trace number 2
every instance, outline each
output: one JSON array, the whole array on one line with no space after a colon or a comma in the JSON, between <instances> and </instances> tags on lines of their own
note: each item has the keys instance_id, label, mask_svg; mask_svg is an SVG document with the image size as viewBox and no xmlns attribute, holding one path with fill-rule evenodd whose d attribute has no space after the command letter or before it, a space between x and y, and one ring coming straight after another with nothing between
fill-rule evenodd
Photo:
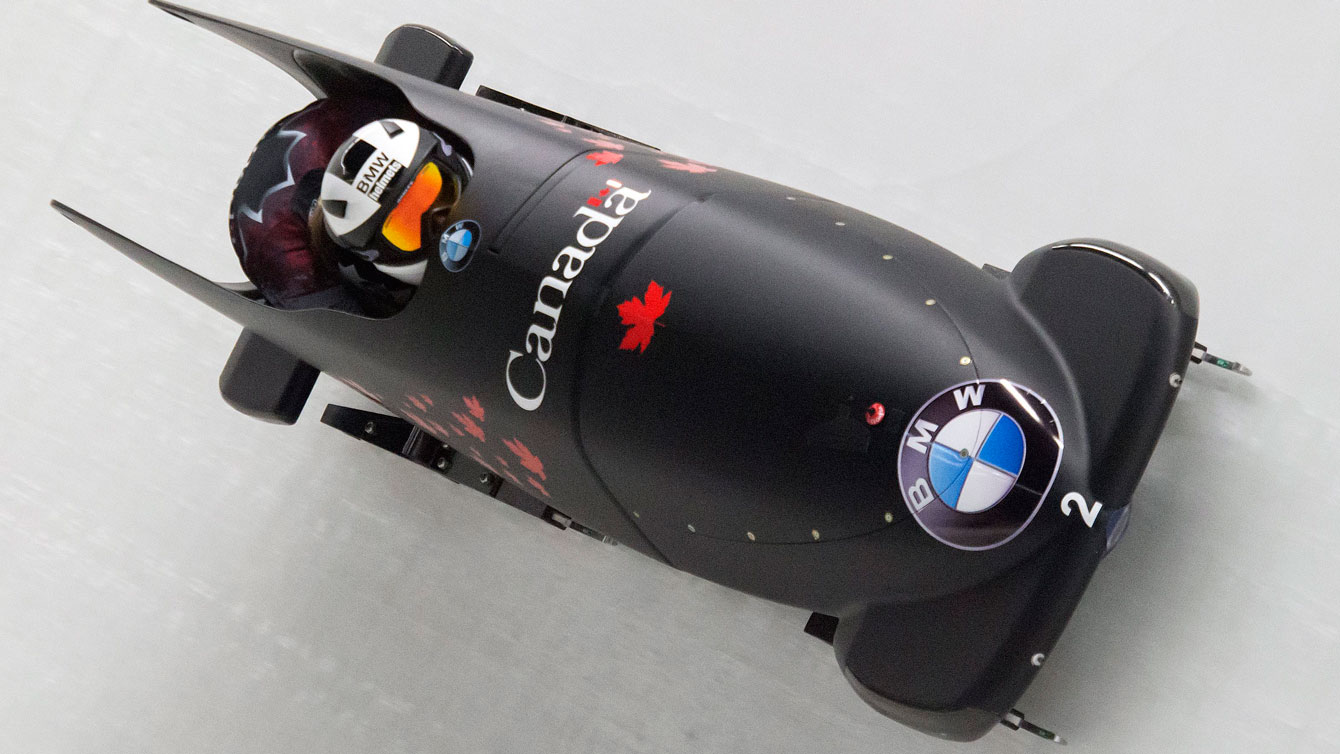
<instances>
[{"instance_id":1,"label":"number 2","mask_svg":"<svg viewBox=\"0 0 1340 754\"><path fill-rule=\"evenodd\" d=\"M1064 515L1070 516L1072 512L1072 504L1078 507L1082 519L1089 528L1093 527L1103 506L1101 502L1095 501L1090 505L1079 492L1070 492L1063 497L1060 503L1061 510Z\"/></svg>"}]
</instances>

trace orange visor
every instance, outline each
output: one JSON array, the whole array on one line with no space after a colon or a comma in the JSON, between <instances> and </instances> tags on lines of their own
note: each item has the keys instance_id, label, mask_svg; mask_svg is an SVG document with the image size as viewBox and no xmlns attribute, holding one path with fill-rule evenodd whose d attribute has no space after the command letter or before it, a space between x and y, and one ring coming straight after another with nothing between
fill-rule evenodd
<instances>
[{"instance_id":1,"label":"orange visor","mask_svg":"<svg viewBox=\"0 0 1340 754\"><path fill-rule=\"evenodd\" d=\"M439 196L443 183L442 176L438 168L433 162L429 162L421 170L383 224L382 234L391 244L404 251L413 251L419 249L421 245L422 216L433 204Z\"/></svg>"}]
</instances>

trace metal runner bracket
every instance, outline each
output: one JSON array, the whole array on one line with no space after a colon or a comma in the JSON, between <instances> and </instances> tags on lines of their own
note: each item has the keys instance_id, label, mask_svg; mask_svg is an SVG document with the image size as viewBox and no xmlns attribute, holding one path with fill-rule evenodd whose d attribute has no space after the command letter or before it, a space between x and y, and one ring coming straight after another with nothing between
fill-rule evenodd
<instances>
[{"instance_id":1,"label":"metal runner bracket","mask_svg":"<svg viewBox=\"0 0 1340 754\"><path fill-rule=\"evenodd\" d=\"M611 537L574 521L563 513L539 501L515 485L510 484L465 454L459 453L410 422L396 416L331 404L326 407L321 419L322 423L429 469L450 480L495 498L561 529L571 529L608 544L618 544Z\"/></svg>"}]
</instances>

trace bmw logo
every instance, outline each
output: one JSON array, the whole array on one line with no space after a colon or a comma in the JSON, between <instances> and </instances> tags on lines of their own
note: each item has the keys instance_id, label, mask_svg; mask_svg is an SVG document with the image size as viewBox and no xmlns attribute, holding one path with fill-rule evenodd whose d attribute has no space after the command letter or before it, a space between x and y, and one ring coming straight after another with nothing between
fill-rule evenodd
<instances>
[{"instance_id":1,"label":"bmw logo","mask_svg":"<svg viewBox=\"0 0 1340 754\"><path fill-rule=\"evenodd\" d=\"M898 456L899 483L905 502L920 526L938 541L962 550L987 550L1010 541L1032 520L1055 479L1064 445L1060 425L1047 403L1029 388L1006 380L983 380L950 387L929 400L913 417L903 435Z\"/></svg>"},{"instance_id":2,"label":"bmw logo","mask_svg":"<svg viewBox=\"0 0 1340 754\"><path fill-rule=\"evenodd\" d=\"M472 258L474 250L480 241L482 233L479 224L472 220L461 220L449 227L441 236L439 242L439 255L444 266L449 270L455 272L464 269Z\"/></svg>"}]
</instances>

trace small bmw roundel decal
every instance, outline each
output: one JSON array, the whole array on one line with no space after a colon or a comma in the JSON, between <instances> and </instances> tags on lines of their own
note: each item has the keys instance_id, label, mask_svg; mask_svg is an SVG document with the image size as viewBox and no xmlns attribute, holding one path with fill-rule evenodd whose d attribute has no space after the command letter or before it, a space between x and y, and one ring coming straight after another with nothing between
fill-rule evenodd
<instances>
[{"instance_id":1,"label":"small bmw roundel decal","mask_svg":"<svg viewBox=\"0 0 1340 754\"><path fill-rule=\"evenodd\" d=\"M444 267L453 272L462 270L471 260L473 253L481 238L481 228L474 220L461 220L449 227L441 236L439 242L439 254Z\"/></svg>"},{"instance_id":2,"label":"small bmw roundel decal","mask_svg":"<svg viewBox=\"0 0 1340 754\"><path fill-rule=\"evenodd\" d=\"M962 550L983 550L1002 545L1015 537L1035 517L1057 474L1064 444L1060 425L1047 403L1029 388L1006 380L983 380L950 387L929 400L913 417L903 435L898 456L899 485L906 504L919 525L938 541Z\"/></svg>"}]
</instances>

